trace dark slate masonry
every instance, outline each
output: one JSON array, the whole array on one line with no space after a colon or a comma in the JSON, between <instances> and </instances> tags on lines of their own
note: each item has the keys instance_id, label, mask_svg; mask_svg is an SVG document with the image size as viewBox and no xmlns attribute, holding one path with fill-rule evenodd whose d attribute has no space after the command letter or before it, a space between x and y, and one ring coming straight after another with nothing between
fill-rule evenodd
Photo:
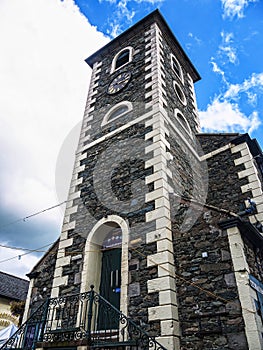
<instances>
[{"instance_id":1,"label":"dark slate masonry","mask_svg":"<svg viewBox=\"0 0 263 350\"><path fill-rule=\"evenodd\" d=\"M241 310L228 241L227 234L219 228L217 223L224 218L220 213L204 208L203 213L189 232L183 233L178 230L178 222L180 223L180 214L175 219L173 225L174 248L177 279L176 279L178 291L179 318L182 332L181 345L181 350L189 349L193 350L210 349L238 349L247 350L248 348L244 331L244 323ZM202 258L202 253L207 253L207 258Z\"/></svg>"},{"instance_id":2,"label":"dark slate masonry","mask_svg":"<svg viewBox=\"0 0 263 350\"><path fill-rule=\"evenodd\" d=\"M41 304L51 296L51 292L56 261L58 249L58 245L59 241L57 240L45 255L41 259L31 272L27 275L30 279L34 278L34 285L30 297L30 311L29 315L33 313Z\"/></svg>"}]
</instances>

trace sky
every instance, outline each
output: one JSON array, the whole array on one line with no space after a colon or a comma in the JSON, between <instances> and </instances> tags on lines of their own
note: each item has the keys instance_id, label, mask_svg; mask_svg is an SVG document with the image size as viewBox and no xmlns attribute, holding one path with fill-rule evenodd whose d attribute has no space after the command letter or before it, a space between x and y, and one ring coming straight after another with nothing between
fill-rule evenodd
<instances>
[{"instance_id":1,"label":"sky","mask_svg":"<svg viewBox=\"0 0 263 350\"><path fill-rule=\"evenodd\" d=\"M66 200L74 155L77 145L77 137L85 106L91 72L84 60L98 49L152 11L159 8L174 34L202 77L195 85L200 119L203 132L247 132L263 146L263 1L259 0L75 0L0 0L0 146L0 271L23 277L31 270L48 247L59 236L63 217L63 205L47 210Z\"/></svg>"}]
</instances>

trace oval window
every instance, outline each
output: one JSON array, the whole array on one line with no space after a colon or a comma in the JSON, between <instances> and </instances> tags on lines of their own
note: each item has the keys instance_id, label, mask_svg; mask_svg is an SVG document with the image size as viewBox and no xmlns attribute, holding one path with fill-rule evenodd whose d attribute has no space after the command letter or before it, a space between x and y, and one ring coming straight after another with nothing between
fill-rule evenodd
<instances>
[{"instance_id":1,"label":"oval window","mask_svg":"<svg viewBox=\"0 0 263 350\"><path fill-rule=\"evenodd\" d=\"M187 103L186 98L180 86L174 81L173 85L174 87L174 91L175 89L176 94L183 105L186 105Z\"/></svg>"},{"instance_id":2,"label":"oval window","mask_svg":"<svg viewBox=\"0 0 263 350\"><path fill-rule=\"evenodd\" d=\"M181 67L178 61L173 54L172 56L171 54L171 65L173 70L183 83L183 76Z\"/></svg>"},{"instance_id":3,"label":"oval window","mask_svg":"<svg viewBox=\"0 0 263 350\"><path fill-rule=\"evenodd\" d=\"M181 123L188 132L190 132L190 129L188 124L185 118L182 114L178 112L177 115L177 117Z\"/></svg>"}]
</instances>

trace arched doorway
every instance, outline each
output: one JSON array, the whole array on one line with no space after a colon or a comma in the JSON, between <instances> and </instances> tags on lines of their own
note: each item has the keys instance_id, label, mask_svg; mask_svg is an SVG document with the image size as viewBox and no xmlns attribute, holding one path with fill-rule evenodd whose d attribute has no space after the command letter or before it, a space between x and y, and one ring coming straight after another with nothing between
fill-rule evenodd
<instances>
[{"instance_id":1,"label":"arched doorway","mask_svg":"<svg viewBox=\"0 0 263 350\"><path fill-rule=\"evenodd\" d=\"M83 269L82 276L81 293L90 290L90 285L94 285L97 292L114 306L125 314L127 314L128 308L128 233L129 231L127 222L121 217L115 215L111 215L106 218L101 219L93 228L88 235L86 243Z\"/></svg>"}]
</instances>

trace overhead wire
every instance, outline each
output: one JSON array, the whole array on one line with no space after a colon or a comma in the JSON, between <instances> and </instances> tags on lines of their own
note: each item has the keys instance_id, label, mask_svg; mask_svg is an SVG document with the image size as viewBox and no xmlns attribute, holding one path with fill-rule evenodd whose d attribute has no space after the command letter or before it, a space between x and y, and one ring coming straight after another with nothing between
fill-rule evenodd
<instances>
[{"instance_id":1,"label":"overhead wire","mask_svg":"<svg viewBox=\"0 0 263 350\"><path fill-rule=\"evenodd\" d=\"M32 250L29 251L25 253L17 255L13 257L8 258L0 261L0 263L6 262L17 258L21 258L23 256L27 255L31 253L36 252L39 250L37 249L41 249L49 246L53 244L52 242L51 244L45 245L39 248Z\"/></svg>"},{"instance_id":2,"label":"overhead wire","mask_svg":"<svg viewBox=\"0 0 263 350\"><path fill-rule=\"evenodd\" d=\"M56 208L62 205L67 203L69 200L67 200L52 206L39 211L24 217L20 218L16 220L0 226L0 230L9 226L16 224L20 222L24 222L29 219L33 217L41 214L45 212ZM27 253L17 255L0 261L0 263L6 262L17 258L20 258L25 255L35 252L41 252L40 249L47 247L55 243L53 242L51 243L46 245L39 248L34 249L30 249L19 247L15 247L7 245L0 244L0 247L10 249L27 251Z\"/></svg>"},{"instance_id":3,"label":"overhead wire","mask_svg":"<svg viewBox=\"0 0 263 350\"><path fill-rule=\"evenodd\" d=\"M30 254L34 252L47 252L50 250L43 251L40 250L49 246L50 246L56 242L51 243L35 249L31 249L0 244L0 247L10 249L19 250L23 250L27 252L10 258L8 258L0 261L0 263L6 262ZM228 214L232 216L238 216L238 215L228 210L224 209L201 202L189 197L183 196L177 194L173 194L176 196L181 198L182 200L189 201L195 204L200 205L219 212L223 212L224 214ZM67 203L69 201L67 200L51 207L42 210L4 225L0 226L0 229L4 228L22 221L24 222L28 219L41 214L45 212L53 209ZM198 289L208 295L222 301L222 302L226 303L230 301L222 297L217 295L214 293L204 289L197 284L193 282L189 281L183 277L175 273L175 277L179 278L186 283ZM139 254L145 258L147 258L147 256L136 249L132 247L130 248L135 251ZM75 251L73 252L67 252L67 254L71 254L84 253L81 251L79 252ZM164 270L170 273L168 269L163 266L159 266ZM153 260L148 257L149 261L156 264ZM57 251L65 248L58 248L58 250L53 254L57 254ZM247 309L245 310L255 313L251 310Z\"/></svg>"},{"instance_id":4,"label":"overhead wire","mask_svg":"<svg viewBox=\"0 0 263 350\"><path fill-rule=\"evenodd\" d=\"M14 221L8 223L0 226L0 230L7 227L15 224L22 221L24 222L28 219L41 214L45 212L53 209L69 202L69 200L65 200L67 201L64 201L55 205L44 209L29 215L18 219Z\"/></svg>"}]
</instances>

